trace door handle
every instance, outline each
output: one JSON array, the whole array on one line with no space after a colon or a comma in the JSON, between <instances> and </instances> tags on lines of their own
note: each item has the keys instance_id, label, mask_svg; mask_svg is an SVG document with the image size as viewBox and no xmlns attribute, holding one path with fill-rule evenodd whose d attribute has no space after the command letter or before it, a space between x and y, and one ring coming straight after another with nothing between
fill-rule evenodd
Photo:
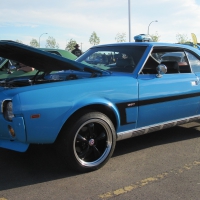
<instances>
[{"instance_id":1,"label":"door handle","mask_svg":"<svg viewBox=\"0 0 200 200\"><path fill-rule=\"evenodd\" d=\"M198 76L197 79L193 81L191 81L191 85L194 86L200 85L199 84L200 81Z\"/></svg>"}]
</instances>

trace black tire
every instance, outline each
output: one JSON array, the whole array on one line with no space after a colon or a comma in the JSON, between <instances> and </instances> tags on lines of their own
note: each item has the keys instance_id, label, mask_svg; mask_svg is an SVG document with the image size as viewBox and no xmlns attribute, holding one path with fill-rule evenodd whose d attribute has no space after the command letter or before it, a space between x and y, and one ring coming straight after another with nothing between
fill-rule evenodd
<instances>
[{"instance_id":1,"label":"black tire","mask_svg":"<svg viewBox=\"0 0 200 200\"><path fill-rule=\"evenodd\" d=\"M68 167L74 170L81 172L87 172L99 169L107 162L112 155L115 148L116 140L116 133L113 124L109 118L105 115L99 112L88 111L90 112L85 111L84 113L77 115L68 123L62 129L59 141L59 144L62 155L67 162Z\"/></svg>"}]
</instances>

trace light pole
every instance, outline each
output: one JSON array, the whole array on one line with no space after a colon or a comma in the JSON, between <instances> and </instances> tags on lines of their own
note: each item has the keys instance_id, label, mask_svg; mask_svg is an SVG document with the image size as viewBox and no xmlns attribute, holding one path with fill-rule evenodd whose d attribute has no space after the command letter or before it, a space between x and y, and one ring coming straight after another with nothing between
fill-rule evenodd
<instances>
[{"instance_id":1,"label":"light pole","mask_svg":"<svg viewBox=\"0 0 200 200\"><path fill-rule=\"evenodd\" d=\"M49 33L42 33L39 38L39 48L40 46L40 39L42 35L47 34Z\"/></svg>"},{"instance_id":2,"label":"light pole","mask_svg":"<svg viewBox=\"0 0 200 200\"><path fill-rule=\"evenodd\" d=\"M82 44L84 43L81 43L81 52L82 50Z\"/></svg>"},{"instance_id":3,"label":"light pole","mask_svg":"<svg viewBox=\"0 0 200 200\"><path fill-rule=\"evenodd\" d=\"M148 30L147 34L149 35L149 28L151 24L151 23L155 22L159 22L156 20L152 21L148 26Z\"/></svg>"},{"instance_id":4,"label":"light pole","mask_svg":"<svg viewBox=\"0 0 200 200\"><path fill-rule=\"evenodd\" d=\"M131 42L131 19L130 6L130 0L128 0L128 17L129 21L128 19L129 23L129 42Z\"/></svg>"}]
</instances>

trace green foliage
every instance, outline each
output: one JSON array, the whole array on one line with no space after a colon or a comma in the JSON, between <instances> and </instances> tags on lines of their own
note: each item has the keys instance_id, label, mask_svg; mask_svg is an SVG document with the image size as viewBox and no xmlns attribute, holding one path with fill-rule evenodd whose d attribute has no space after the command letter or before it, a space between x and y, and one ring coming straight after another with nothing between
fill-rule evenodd
<instances>
[{"instance_id":1,"label":"green foliage","mask_svg":"<svg viewBox=\"0 0 200 200\"><path fill-rule=\"evenodd\" d=\"M157 32L154 34L150 35L152 39L153 42L158 42L160 39L160 35L159 37L158 32Z\"/></svg>"},{"instance_id":2,"label":"green foliage","mask_svg":"<svg viewBox=\"0 0 200 200\"><path fill-rule=\"evenodd\" d=\"M57 43L56 42L55 38L54 38L50 36L49 36L47 40L46 41L46 48L59 48L59 44Z\"/></svg>"},{"instance_id":3,"label":"green foliage","mask_svg":"<svg viewBox=\"0 0 200 200\"><path fill-rule=\"evenodd\" d=\"M90 44L92 44L94 46L99 44L100 43L100 39L97 35L96 32L92 31L94 32L92 33L89 40Z\"/></svg>"},{"instance_id":4,"label":"green foliage","mask_svg":"<svg viewBox=\"0 0 200 200\"><path fill-rule=\"evenodd\" d=\"M16 42L23 44L23 42L22 41L17 39Z\"/></svg>"},{"instance_id":5,"label":"green foliage","mask_svg":"<svg viewBox=\"0 0 200 200\"><path fill-rule=\"evenodd\" d=\"M116 38L115 36L115 40L119 43L122 42L126 42L126 33L117 33Z\"/></svg>"},{"instance_id":6,"label":"green foliage","mask_svg":"<svg viewBox=\"0 0 200 200\"><path fill-rule=\"evenodd\" d=\"M30 46L38 48L39 47L39 43L36 39L32 39L30 42Z\"/></svg>"},{"instance_id":7,"label":"green foliage","mask_svg":"<svg viewBox=\"0 0 200 200\"><path fill-rule=\"evenodd\" d=\"M74 47L77 43L75 40L71 39L70 40L67 44L65 50L69 51L73 51L71 50L76 49Z\"/></svg>"},{"instance_id":8,"label":"green foliage","mask_svg":"<svg viewBox=\"0 0 200 200\"><path fill-rule=\"evenodd\" d=\"M182 44L188 42L188 38L187 35L183 34L179 34L179 32L176 36L177 42Z\"/></svg>"}]
</instances>

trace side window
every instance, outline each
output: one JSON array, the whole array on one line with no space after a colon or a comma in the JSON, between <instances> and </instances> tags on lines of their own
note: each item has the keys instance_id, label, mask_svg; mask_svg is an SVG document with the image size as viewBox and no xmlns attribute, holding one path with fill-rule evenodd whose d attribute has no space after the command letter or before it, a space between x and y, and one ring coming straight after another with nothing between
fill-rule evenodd
<instances>
[{"instance_id":1,"label":"side window","mask_svg":"<svg viewBox=\"0 0 200 200\"><path fill-rule=\"evenodd\" d=\"M155 57L155 55L150 55L145 64L141 72L139 73L142 74L157 74L157 70L156 69L159 64L160 64L159 62Z\"/></svg>"},{"instance_id":2,"label":"side window","mask_svg":"<svg viewBox=\"0 0 200 200\"><path fill-rule=\"evenodd\" d=\"M175 52L171 51L173 52L165 52L161 57L161 64L165 64L167 67L167 72L168 74L179 73L191 73L191 69L186 56L185 52L181 51Z\"/></svg>"},{"instance_id":3,"label":"side window","mask_svg":"<svg viewBox=\"0 0 200 200\"><path fill-rule=\"evenodd\" d=\"M185 53L183 52L166 52L162 54L160 58L161 60L161 62L168 61L175 61L179 63L182 62L186 62L185 55Z\"/></svg>"},{"instance_id":4,"label":"side window","mask_svg":"<svg viewBox=\"0 0 200 200\"><path fill-rule=\"evenodd\" d=\"M157 74L157 70L156 69L159 64L162 64L166 66L167 68L167 74L187 73L191 73L191 69L186 55L185 51L181 50L179 51L167 48L163 48L159 49L157 48L155 49L154 49L149 57L146 62L141 72L139 73L144 74ZM200 71L200 61L199 63L199 73Z\"/></svg>"},{"instance_id":5,"label":"side window","mask_svg":"<svg viewBox=\"0 0 200 200\"><path fill-rule=\"evenodd\" d=\"M193 72L195 73L196 72L200 72L200 61L197 57L192 54L188 52L186 52L189 62L191 66Z\"/></svg>"}]
</instances>

